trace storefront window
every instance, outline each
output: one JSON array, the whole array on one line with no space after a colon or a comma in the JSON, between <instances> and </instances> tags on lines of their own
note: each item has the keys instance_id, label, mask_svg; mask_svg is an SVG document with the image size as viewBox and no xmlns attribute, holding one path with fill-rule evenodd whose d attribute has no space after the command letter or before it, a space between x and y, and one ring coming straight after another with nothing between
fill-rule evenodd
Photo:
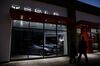
<instances>
[{"instance_id":1,"label":"storefront window","mask_svg":"<svg viewBox=\"0 0 100 66\"><path fill-rule=\"evenodd\" d=\"M89 43L90 44L90 46L87 44L88 47L90 47L93 50L93 52L97 52L99 48L99 29L92 28L88 29L84 32L85 35L82 34L84 36L88 36L86 38L87 43ZM80 35L81 35L81 29L78 28L77 30L77 44L78 44L80 38ZM89 49L89 48L88 49Z\"/></svg>"},{"instance_id":2,"label":"storefront window","mask_svg":"<svg viewBox=\"0 0 100 66\"><path fill-rule=\"evenodd\" d=\"M47 23L33 22L24 21L18 20L13 20L12 33L12 42L11 57L12 61L14 58L15 60L18 59L36 58L50 57L54 56L58 56L67 55L67 48L68 50L67 45L67 29L65 25L60 25Z\"/></svg>"},{"instance_id":3,"label":"storefront window","mask_svg":"<svg viewBox=\"0 0 100 66\"><path fill-rule=\"evenodd\" d=\"M97 36L98 32L97 34L97 29L91 29L91 33L92 43L92 47L94 52L98 50L98 41Z\"/></svg>"}]
</instances>

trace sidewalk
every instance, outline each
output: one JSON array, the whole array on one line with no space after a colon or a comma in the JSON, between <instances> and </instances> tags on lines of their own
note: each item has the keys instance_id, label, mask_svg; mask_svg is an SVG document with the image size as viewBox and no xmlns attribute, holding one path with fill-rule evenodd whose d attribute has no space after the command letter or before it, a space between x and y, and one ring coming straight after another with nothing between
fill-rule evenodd
<instances>
[{"instance_id":1,"label":"sidewalk","mask_svg":"<svg viewBox=\"0 0 100 66\"><path fill-rule=\"evenodd\" d=\"M17 61L10 62L8 63L0 64L0 66L77 66L75 64L71 64L68 62L69 58L70 57L58 57L56 58L51 58L43 59L31 60ZM89 64L89 66L100 66L100 53L96 53L92 54L88 54ZM82 59L80 65L81 66L86 66L84 57L82 55Z\"/></svg>"}]
</instances>

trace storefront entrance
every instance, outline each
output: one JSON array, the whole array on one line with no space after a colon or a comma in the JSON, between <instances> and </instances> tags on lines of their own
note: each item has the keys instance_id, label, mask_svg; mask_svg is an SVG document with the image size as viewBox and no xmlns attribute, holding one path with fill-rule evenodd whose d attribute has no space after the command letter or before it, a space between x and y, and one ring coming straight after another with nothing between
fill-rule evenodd
<instances>
[{"instance_id":1,"label":"storefront entrance","mask_svg":"<svg viewBox=\"0 0 100 66\"><path fill-rule=\"evenodd\" d=\"M68 55L68 51L67 36L67 20L64 18L56 16L46 15L34 13L31 13L31 16L29 11L29 13L24 11L22 13L22 10L18 10L18 11L12 9L11 11L12 23L12 36L11 53L11 60L27 59L38 58L54 57ZM42 17L44 18L39 18ZM16 13L17 13L18 13L17 15ZM15 13L16 15L15 17Z\"/></svg>"}]
</instances>

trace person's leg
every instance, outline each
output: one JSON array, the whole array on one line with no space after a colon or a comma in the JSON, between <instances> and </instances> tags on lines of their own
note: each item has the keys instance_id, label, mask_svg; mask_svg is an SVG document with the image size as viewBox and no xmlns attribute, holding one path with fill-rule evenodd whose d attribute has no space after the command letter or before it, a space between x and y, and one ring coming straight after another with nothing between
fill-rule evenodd
<instances>
[{"instance_id":1,"label":"person's leg","mask_svg":"<svg viewBox=\"0 0 100 66\"><path fill-rule=\"evenodd\" d=\"M71 56L69 60L69 63L73 63L71 64L76 63L76 59L75 56Z\"/></svg>"},{"instance_id":2,"label":"person's leg","mask_svg":"<svg viewBox=\"0 0 100 66\"><path fill-rule=\"evenodd\" d=\"M69 62L70 63L72 63L72 57L70 57Z\"/></svg>"},{"instance_id":3,"label":"person's leg","mask_svg":"<svg viewBox=\"0 0 100 66\"><path fill-rule=\"evenodd\" d=\"M74 55L73 60L76 65L76 57Z\"/></svg>"},{"instance_id":4,"label":"person's leg","mask_svg":"<svg viewBox=\"0 0 100 66\"><path fill-rule=\"evenodd\" d=\"M88 63L88 58L86 53L84 53L85 58L87 65Z\"/></svg>"},{"instance_id":5,"label":"person's leg","mask_svg":"<svg viewBox=\"0 0 100 66\"><path fill-rule=\"evenodd\" d=\"M74 55L72 58L72 63L76 63L76 59Z\"/></svg>"},{"instance_id":6,"label":"person's leg","mask_svg":"<svg viewBox=\"0 0 100 66\"><path fill-rule=\"evenodd\" d=\"M82 53L80 53L78 57L77 64L79 64L81 59Z\"/></svg>"}]
</instances>

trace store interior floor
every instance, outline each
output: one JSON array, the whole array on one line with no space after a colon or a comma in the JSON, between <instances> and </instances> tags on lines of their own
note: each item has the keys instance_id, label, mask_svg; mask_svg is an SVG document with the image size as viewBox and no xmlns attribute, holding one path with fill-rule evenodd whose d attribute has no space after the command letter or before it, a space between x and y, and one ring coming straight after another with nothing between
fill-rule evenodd
<instances>
[{"instance_id":1,"label":"store interior floor","mask_svg":"<svg viewBox=\"0 0 100 66\"><path fill-rule=\"evenodd\" d=\"M6 63L0 64L0 66L76 66L76 64L70 64L68 61L69 59L68 55L67 57L63 57L49 58L41 59L31 60L27 60L17 61L13 61ZM94 66L100 66L100 52L95 52L97 53L89 53L88 56L89 61L89 65ZM81 66L86 66L85 61L84 55L83 57L82 55L82 59L80 65Z\"/></svg>"}]
</instances>

